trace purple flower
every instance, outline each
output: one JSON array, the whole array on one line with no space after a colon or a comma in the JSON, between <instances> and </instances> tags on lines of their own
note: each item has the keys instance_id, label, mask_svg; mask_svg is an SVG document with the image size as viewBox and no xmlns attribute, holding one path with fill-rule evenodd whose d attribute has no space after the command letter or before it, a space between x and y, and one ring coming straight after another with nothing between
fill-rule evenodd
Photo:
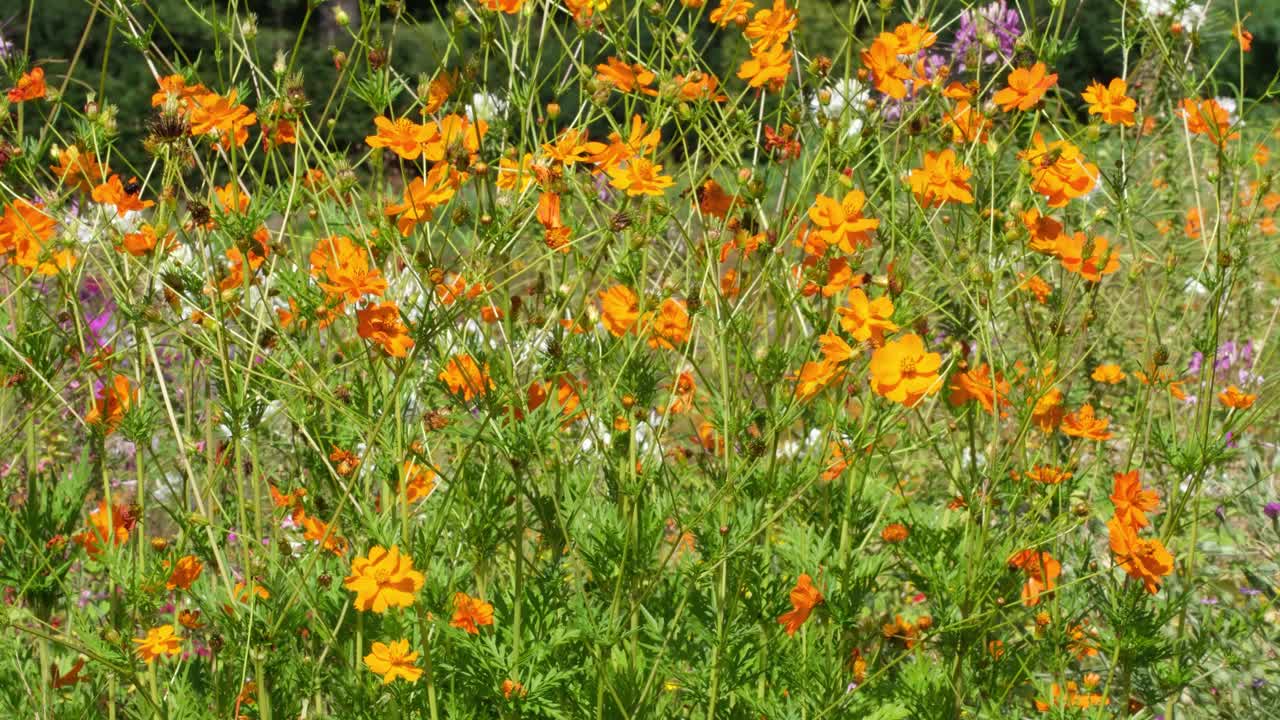
<instances>
[{"instance_id":1,"label":"purple flower","mask_svg":"<svg viewBox=\"0 0 1280 720\"><path fill-rule=\"evenodd\" d=\"M1235 358L1236 350L1236 344L1232 341L1225 341L1218 349L1216 355L1214 368L1217 373L1225 372L1231 367Z\"/></svg>"},{"instance_id":2,"label":"purple flower","mask_svg":"<svg viewBox=\"0 0 1280 720\"><path fill-rule=\"evenodd\" d=\"M1023 31L1020 17L1016 8L1010 8L1005 0L998 0L978 9L967 9L960 14L958 27L951 48L953 65L958 72L966 69L966 60L972 51L976 50L979 63L983 65L995 64L1012 58L1017 42ZM984 49L990 39L998 44L996 48L989 50Z\"/></svg>"},{"instance_id":3,"label":"purple flower","mask_svg":"<svg viewBox=\"0 0 1280 720\"><path fill-rule=\"evenodd\" d=\"M1195 351L1188 362L1187 370L1188 374L1194 375L1199 373L1203 364L1204 357L1203 352Z\"/></svg>"},{"instance_id":4,"label":"purple flower","mask_svg":"<svg viewBox=\"0 0 1280 720\"><path fill-rule=\"evenodd\" d=\"M78 291L78 300L83 308L90 342L96 349L107 345L107 339L114 334L116 323L115 313L116 305L96 278L87 276Z\"/></svg>"},{"instance_id":5,"label":"purple flower","mask_svg":"<svg viewBox=\"0 0 1280 720\"><path fill-rule=\"evenodd\" d=\"M1263 511L1266 516L1270 519L1275 520L1280 517L1280 502L1271 501L1266 504Z\"/></svg>"},{"instance_id":6,"label":"purple flower","mask_svg":"<svg viewBox=\"0 0 1280 720\"><path fill-rule=\"evenodd\" d=\"M598 199L602 202L607 203L611 202L614 194L611 188L609 177L603 173L599 173L593 176L593 184L597 194Z\"/></svg>"}]
</instances>

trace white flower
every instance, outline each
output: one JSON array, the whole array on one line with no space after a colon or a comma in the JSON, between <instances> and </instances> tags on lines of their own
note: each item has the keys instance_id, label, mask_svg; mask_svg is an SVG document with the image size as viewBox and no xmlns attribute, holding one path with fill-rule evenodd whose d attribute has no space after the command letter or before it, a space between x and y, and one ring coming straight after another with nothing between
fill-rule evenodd
<instances>
[{"instance_id":1,"label":"white flower","mask_svg":"<svg viewBox=\"0 0 1280 720\"><path fill-rule=\"evenodd\" d=\"M1153 18L1165 16L1169 15L1173 9L1173 0L1140 0L1139 4L1144 14L1149 17Z\"/></svg>"},{"instance_id":2,"label":"white flower","mask_svg":"<svg viewBox=\"0 0 1280 720\"><path fill-rule=\"evenodd\" d=\"M466 117L473 122L478 118L486 122L491 122L505 114L508 108L508 102L493 94L484 92L478 92L473 94L471 101L466 107Z\"/></svg>"},{"instance_id":3,"label":"white flower","mask_svg":"<svg viewBox=\"0 0 1280 720\"><path fill-rule=\"evenodd\" d=\"M1237 113L1238 106L1235 98L1224 96L1214 97L1215 102L1228 113L1228 125L1236 125L1238 120Z\"/></svg>"},{"instance_id":4,"label":"white flower","mask_svg":"<svg viewBox=\"0 0 1280 720\"><path fill-rule=\"evenodd\" d=\"M595 423L594 431L588 427L588 432L584 433L580 448L583 453L594 453L597 449L597 441L598 439L601 451L611 446L612 437L609 432L610 426L597 419Z\"/></svg>"},{"instance_id":5,"label":"white flower","mask_svg":"<svg viewBox=\"0 0 1280 720\"><path fill-rule=\"evenodd\" d=\"M107 206L113 208L112 217L112 224L122 233L129 233L136 232L141 225L143 220L143 214L138 211L127 211L124 216L120 216L114 209L115 206Z\"/></svg>"},{"instance_id":6,"label":"white flower","mask_svg":"<svg viewBox=\"0 0 1280 720\"><path fill-rule=\"evenodd\" d=\"M1208 288L1204 285L1194 278L1188 278L1184 285L1183 292L1187 294L1204 295L1208 294Z\"/></svg>"},{"instance_id":7,"label":"white flower","mask_svg":"<svg viewBox=\"0 0 1280 720\"><path fill-rule=\"evenodd\" d=\"M862 131L864 123L863 116L870 92L864 85L854 78L844 78L815 95L810 102L810 109L818 122L827 120L838 123L846 123L842 138L847 139L855 136ZM829 101L824 106L819 97L824 92L829 94Z\"/></svg>"},{"instance_id":8,"label":"white flower","mask_svg":"<svg viewBox=\"0 0 1280 720\"><path fill-rule=\"evenodd\" d=\"M1204 4L1194 3L1190 3L1178 17L1178 22L1187 32L1192 33L1197 32L1207 19L1207 9Z\"/></svg>"}]
</instances>

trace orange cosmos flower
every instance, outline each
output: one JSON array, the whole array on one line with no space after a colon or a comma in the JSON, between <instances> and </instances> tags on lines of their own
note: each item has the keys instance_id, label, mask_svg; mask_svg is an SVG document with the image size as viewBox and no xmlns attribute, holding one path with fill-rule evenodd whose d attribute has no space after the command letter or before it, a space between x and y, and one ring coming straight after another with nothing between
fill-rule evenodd
<instances>
[{"instance_id":1,"label":"orange cosmos flower","mask_svg":"<svg viewBox=\"0 0 1280 720\"><path fill-rule=\"evenodd\" d=\"M386 302L375 305L371 305L357 311L358 333L360 337L375 342L391 357L404 358L415 343L408 335L408 327L400 320L400 310L394 302Z\"/></svg>"},{"instance_id":2,"label":"orange cosmos flower","mask_svg":"<svg viewBox=\"0 0 1280 720\"><path fill-rule=\"evenodd\" d=\"M455 194L462 180L460 174L448 164L442 163L432 167L425 178L414 178L405 189L402 203L387 205L384 211L385 216L398 216L397 227L402 235L406 237L410 234L417 224L430 221L433 217L434 208L448 202Z\"/></svg>"},{"instance_id":3,"label":"orange cosmos flower","mask_svg":"<svg viewBox=\"0 0 1280 720\"><path fill-rule=\"evenodd\" d=\"M727 217L737 200L736 196L729 195L714 179L709 179L697 188L696 195L697 206L702 213L723 219Z\"/></svg>"},{"instance_id":4,"label":"orange cosmos flower","mask_svg":"<svg viewBox=\"0 0 1280 720\"><path fill-rule=\"evenodd\" d=\"M801 574L794 587L790 592L790 601L793 609L783 614L778 618L778 622L783 625L788 636L793 636L798 629L805 623L816 606L824 602L824 598L821 592L813 585L811 577L807 574Z\"/></svg>"},{"instance_id":5,"label":"orange cosmos flower","mask_svg":"<svg viewBox=\"0 0 1280 720\"><path fill-rule=\"evenodd\" d=\"M751 51L757 52L771 46L778 45L785 42L798 25L798 16L795 10L788 8L784 0L774 0L772 8L757 11L752 20L744 30L744 36L752 42Z\"/></svg>"},{"instance_id":6,"label":"orange cosmos flower","mask_svg":"<svg viewBox=\"0 0 1280 720\"><path fill-rule=\"evenodd\" d=\"M473 598L462 592L454 594L454 612L450 622L451 626L465 630L469 634L479 634L479 626L490 626L494 625L493 612L493 606L479 598Z\"/></svg>"},{"instance_id":7,"label":"orange cosmos flower","mask_svg":"<svg viewBox=\"0 0 1280 720\"><path fill-rule=\"evenodd\" d=\"M95 510L90 513L89 520L90 528L74 536L73 540L82 547L91 558L98 558L105 547L118 547L126 542L135 521L125 507L118 505L113 508L102 499Z\"/></svg>"},{"instance_id":8,"label":"orange cosmos flower","mask_svg":"<svg viewBox=\"0 0 1280 720\"><path fill-rule=\"evenodd\" d=\"M16 86L8 91L7 96L8 100L13 103L20 103L46 97L45 73L42 67L36 67L21 75Z\"/></svg>"},{"instance_id":9,"label":"orange cosmos flower","mask_svg":"<svg viewBox=\"0 0 1280 720\"><path fill-rule=\"evenodd\" d=\"M44 212L43 205L19 198L5 206L3 216L0 216L0 255L14 253L8 263L38 272L46 263L42 263L41 257L45 244L54 234L57 223L52 217Z\"/></svg>"},{"instance_id":10,"label":"orange cosmos flower","mask_svg":"<svg viewBox=\"0 0 1280 720\"><path fill-rule=\"evenodd\" d=\"M685 301L669 298L662 302L656 314L651 313L652 321L644 323L650 327L649 347L672 350L688 340L691 332L691 324Z\"/></svg>"},{"instance_id":11,"label":"orange cosmos flower","mask_svg":"<svg viewBox=\"0 0 1280 720\"><path fill-rule=\"evenodd\" d=\"M482 119L473 122L463 115L452 113L428 124L429 137L423 151L426 158L432 162L439 162L447 159L451 160L465 153L468 161L473 163L477 161L481 142L488 130L488 123Z\"/></svg>"},{"instance_id":12,"label":"orange cosmos flower","mask_svg":"<svg viewBox=\"0 0 1280 720\"><path fill-rule=\"evenodd\" d=\"M871 301L861 288L850 289L847 299L848 307L839 307L835 310L841 317L840 322L842 329L859 342L871 342L877 345L882 344L885 333L895 332L900 328L891 320L894 309L892 300L886 295Z\"/></svg>"},{"instance_id":13,"label":"orange cosmos flower","mask_svg":"<svg viewBox=\"0 0 1280 720\"><path fill-rule=\"evenodd\" d=\"M520 698L527 696L527 691L521 683L508 678L503 680L500 688L503 695L504 699L509 700L514 696Z\"/></svg>"},{"instance_id":14,"label":"orange cosmos flower","mask_svg":"<svg viewBox=\"0 0 1280 720\"><path fill-rule=\"evenodd\" d=\"M215 135L218 139L218 147L225 149L229 148L228 137L233 140L236 147L242 147L248 136L248 127L257 123L257 116L245 106L237 103L237 91L233 89L226 97L213 93L196 96L191 115L191 136Z\"/></svg>"},{"instance_id":15,"label":"orange cosmos flower","mask_svg":"<svg viewBox=\"0 0 1280 720\"><path fill-rule=\"evenodd\" d=\"M662 164L655 164L645 158L635 157L619 168L609 168L607 173L611 179L610 184L617 189L625 191L628 196L637 196L641 195L662 196L665 189L674 185L674 181L671 177L660 174L663 168Z\"/></svg>"},{"instance_id":16,"label":"orange cosmos flower","mask_svg":"<svg viewBox=\"0 0 1280 720\"><path fill-rule=\"evenodd\" d=\"M801 367L800 371L791 377L795 382L795 398L802 402L809 400L823 390L843 379L845 372L841 365L828 359L816 362L805 362Z\"/></svg>"},{"instance_id":17,"label":"orange cosmos flower","mask_svg":"<svg viewBox=\"0 0 1280 720\"><path fill-rule=\"evenodd\" d=\"M855 350L836 333L830 332L821 335L818 339L820 351L828 362L838 365L849 361L857 356L859 352Z\"/></svg>"},{"instance_id":18,"label":"orange cosmos flower","mask_svg":"<svg viewBox=\"0 0 1280 720\"><path fill-rule=\"evenodd\" d=\"M952 143L961 143L986 142L988 138L987 128L990 124L989 120L976 109L967 101L959 101L954 109L943 116L944 123L952 129Z\"/></svg>"},{"instance_id":19,"label":"orange cosmos flower","mask_svg":"<svg viewBox=\"0 0 1280 720\"><path fill-rule=\"evenodd\" d=\"M724 102L728 96L718 92L719 82L715 75L700 71L693 71L688 76L682 75L676 75L673 80L679 88L679 95L680 99L690 102L706 101L717 102Z\"/></svg>"},{"instance_id":20,"label":"orange cosmos flower","mask_svg":"<svg viewBox=\"0 0 1280 720\"><path fill-rule=\"evenodd\" d=\"M1107 698L1100 694L1084 692L1080 691L1075 681L1067 681L1065 689L1056 682L1051 684L1051 698L1047 701L1037 698L1034 703L1038 711L1047 712L1054 707L1085 709L1095 706L1101 706L1107 704Z\"/></svg>"},{"instance_id":21,"label":"orange cosmos flower","mask_svg":"<svg viewBox=\"0 0 1280 720\"><path fill-rule=\"evenodd\" d=\"M620 165L638 155L651 153L657 148L661 138L660 129L648 130L647 125L639 115L633 115L629 136L625 141L618 132L613 132L608 136L609 143L602 146L601 150L590 157L590 161L607 170Z\"/></svg>"},{"instance_id":22,"label":"orange cosmos flower","mask_svg":"<svg viewBox=\"0 0 1280 720\"><path fill-rule=\"evenodd\" d=\"M1108 522L1110 548L1116 562L1129 576L1142 581L1147 591L1152 594L1158 592L1163 577L1171 574L1173 570L1173 557L1157 538L1146 539L1138 537L1136 529L1123 522L1118 518L1114 518Z\"/></svg>"},{"instance_id":23,"label":"orange cosmos flower","mask_svg":"<svg viewBox=\"0 0 1280 720\"><path fill-rule=\"evenodd\" d=\"M1038 208L1032 208L1020 214L1021 220L1030 235L1030 246L1032 250L1043 253L1050 254L1056 253L1058 239L1063 235L1063 225L1052 217L1042 215Z\"/></svg>"},{"instance_id":24,"label":"orange cosmos flower","mask_svg":"<svg viewBox=\"0 0 1280 720\"><path fill-rule=\"evenodd\" d=\"M402 490L406 503L412 504L429 496L436 487L435 474L431 469L419 465L411 460L405 460L402 464L400 470Z\"/></svg>"},{"instance_id":25,"label":"orange cosmos flower","mask_svg":"<svg viewBox=\"0 0 1280 720\"><path fill-rule=\"evenodd\" d=\"M317 518L301 513L299 518L304 529L304 540L320 543L323 549L339 556L345 555L349 545L346 540L336 534L336 524L332 530L330 525Z\"/></svg>"},{"instance_id":26,"label":"orange cosmos flower","mask_svg":"<svg viewBox=\"0 0 1280 720\"><path fill-rule=\"evenodd\" d=\"M1073 477L1072 473L1056 467L1044 465L1036 465L1029 471L1022 473L1025 479L1043 484L1055 485Z\"/></svg>"},{"instance_id":27,"label":"orange cosmos flower","mask_svg":"<svg viewBox=\"0 0 1280 720\"><path fill-rule=\"evenodd\" d=\"M866 200L865 194L858 190L851 190L839 202L822 194L816 196L814 206L809 209L808 216L813 223L822 239L830 245L836 246L845 253L853 253L860 247L869 247L871 243L870 233L876 229L880 223L878 219L863 217L862 211Z\"/></svg>"},{"instance_id":28,"label":"orange cosmos flower","mask_svg":"<svg viewBox=\"0 0 1280 720\"><path fill-rule=\"evenodd\" d=\"M159 90L152 95L151 102L151 107L161 107L171 98L175 99L179 112L184 112L189 108L191 99L198 96L208 94L209 90L201 84L187 85L184 77L178 73L160 78L158 82Z\"/></svg>"},{"instance_id":29,"label":"orange cosmos flower","mask_svg":"<svg viewBox=\"0 0 1280 720\"><path fill-rule=\"evenodd\" d=\"M90 425L101 425L107 435L114 432L131 406L137 402L139 395L138 389L133 388L128 377L122 374L115 374L110 385L105 384L97 391L95 402L85 417L85 422Z\"/></svg>"},{"instance_id":30,"label":"orange cosmos flower","mask_svg":"<svg viewBox=\"0 0 1280 720\"><path fill-rule=\"evenodd\" d=\"M323 273L327 281L318 284L335 300L356 302L366 295L381 296L388 287L378 268L370 268L368 254L364 247L356 245L348 236L330 236L319 241L309 256L312 277Z\"/></svg>"},{"instance_id":31,"label":"orange cosmos flower","mask_svg":"<svg viewBox=\"0 0 1280 720\"><path fill-rule=\"evenodd\" d=\"M970 401L977 401L986 413L993 413L997 401L1002 405L1008 405L1007 396L1010 390L1010 385L1004 378L1003 374L999 373L992 380L990 366L985 363L976 369L957 373L951 378L949 402L952 406L958 406Z\"/></svg>"},{"instance_id":32,"label":"orange cosmos flower","mask_svg":"<svg viewBox=\"0 0 1280 720\"><path fill-rule=\"evenodd\" d=\"M270 599L270 592L263 586L255 582L251 588L243 581L239 581L234 585L232 595L238 602L248 604L255 597L261 600L266 600ZM229 607L227 612L231 613Z\"/></svg>"},{"instance_id":33,"label":"orange cosmos flower","mask_svg":"<svg viewBox=\"0 0 1280 720\"><path fill-rule=\"evenodd\" d=\"M696 388L696 382L692 372L684 371L677 376L675 384L671 387L672 393L672 401L666 410L670 413L682 413L692 408L695 400Z\"/></svg>"},{"instance_id":34,"label":"orange cosmos flower","mask_svg":"<svg viewBox=\"0 0 1280 720\"><path fill-rule=\"evenodd\" d=\"M425 101L420 113L427 115L436 113L442 106L457 86L457 72L441 72L429 82Z\"/></svg>"},{"instance_id":35,"label":"orange cosmos flower","mask_svg":"<svg viewBox=\"0 0 1280 720\"><path fill-rule=\"evenodd\" d=\"M560 197L557 193L544 192L539 195L539 202L536 215L537 219L544 229L545 244L551 249L564 253L570 252L569 244L572 229L564 225L561 216L560 208L561 202Z\"/></svg>"},{"instance_id":36,"label":"orange cosmos flower","mask_svg":"<svg viewBox=\"0 0 1280 720\"><path fill-rule=\"evenodd\" d=\"M1188 209L1185 215L1184 232L1188 238L1195 239L1201 238L1202 232L1202 222L1199 209L1194 207Z\"/></svg>"},{"instance_id":37,"label":"orange cosmos flower","mask_svg":"<svg viewBox=\"0 0 1280 720\"><path fill-rule=\"evenodd\" d=\"M534 156L530 153L525 153L519 163L505 156L499 159L499 168L495 183L498 189L519 192L523 192L534 182L535 176L532 166Z\"/></svg>"},{"instance_id":38,"label":"orange cosmos flower","mask_svg":"<svg viewBox=\"0 0 1280 720\"><path fill-rule=\"evenodd\" d=\"M900 42L893 33L881 33L872 43L868 49L860 52L861 63L872 75L874 86L876 90L893 98L900 100L906 97L907 93L906 81L911 80L911 72L909 67L899 59L900 51Z\"/></svg>"},{"instance_id":39,"label":"orange cosmos flower","mask_svg":"<svg viewBox=\"0 0 1280 720\"><path fill-rule=\"evenodd\" d=\"M1222 392L1217 395L1218 400L1225 406L1233 409L1242 410L1247 410L1253 405L1258 396L1255 394L1248 394L1243 392L1235 385L1230 385Z\"/></svg>"},{"instance_id":40,"label":"orange cosmos flower","mask_svg":"<svg viewBox=\"0 0 1280 720\"><path fill-rule=\"evenodd\" d=\"M376 545L370 549L367 557L357 557L353 562L350 575L343 580L345 588L356 593L354 604L358 611L372 611L381 615L390 607L410 607L413 603L417 592L421 590L425 580L423 575L413 569L413 562L409 556L401 554L396 545L389 550Z\"/></svg>"},{"instance_id":41,"label":"orange cosmos flower","mask_svg":"<svg viewBox=\"0 0 1280 720\"><path fill-rule=\"evenodd\" d=\"M933 45L936 41L936 34L930 31L927 25L919 25L912 23L902 23L894 29L893 35L897 42L899 55L914 56Z\"/></svg>"},{"instance_id":42,"label":"orange cosmos flower","mask_svg":"<svg viewBox=\"0 0 1280 720\"><path fill-rule=\"evenodd\" d=\"M599 292L602 313L601 320L608 331L616 337L621 337L631 330L640 316L638 308L638 299L634 292L622 285L617 285Z\"/></svg>"},{"instance_id":43,"label":"orange cosmos flower","mask_svg":"<svg viewBox=\"0 0 1280 720\"><path fill-rule=\"evenodd\" d=\"M84 192L91 192L94 187L103 182L110 173L110 169L106 166L99 163L93 152L81 150L78 146L72 145L63 149L57 156L58 165L49 167L65 185L78 188Z\"/></svg>"},{"instance_id":44,"label":"orange cosmos flower","mask_svg":"<svg viewBox=\"0 0 1280 720\"><path fill-rule=\"evenodd\" d=\"M124 234L120 244L117 249L136 257L150 254L159 246L164 253L170 252L177 246L175 232L169 232L162 241L157 235L154 227L148 223L141 226L138 231Z\"/></svg>"},{"instance_id":45,"label":"orange cosmos flower","mask_svg":"<svg viewBox=\"0 0 1280 720\"><path fill-rule=\"evenodd\" d=\"M1056 388L1051 388L1037 399L1032 412L1032 420L1042 432L1049 433L1056 429L1062 421L1065 414L1065 410L1062 405L1063 401L1063 393Z\"/></svg>"},{"instance_id":46,"label":"orange cosmos flower","mask_svg":"<svg viewBox=\"0 0 1280 720\"><path fill-rule=\"evenodd\" d=\"M285 144L297 145L296 127L291 120L284 118L279 118L269 125L264 125L261 130L262 136L262 146L264 151Z\"/></svg>"},{"instance_id":47,"label":"orange cosmos flower","mask_svg":"<svg viewBox=\"0 0 1280 720\"><path fill-rule=\"evenodd\" d=\"M1064 268L1070 272L1079 274L1085 279L1091 282L1100 282L1102 276L1116 272L1120 265L1118 248L1108 249L1108 241L1102 237L1095 237L1089 242L1083 232L1078 231L1071 235L1063 235L1058 238L1056 252ZM1086 255L1086 249L1091 251Z\"/></svg>"},{"instance_id":48,"label":"orange cosmos flower","mask_svg":"<svg viewBox=\"0 0 1280 720\"><path fill-rule=\"evenodd\" d=\"M1245 29L1241 23L1237 22L1233 27L1232 34L1233 38L1239 43L1242 52L1247 53L1251 51L1253 38L1252 33Z\"/></svg>"},{"instance_id":49,"label":"orange cosmos flower","mask_svg":"<svg viewBox=\"0 0 1280 720\"><path fill-rule=\"evenodd\" d=\"M969 169L958 163L955 152L950 148L937 152L926 152L923 167L911 170L908 182L919 203L926 207L938 207L949 202L956 202L968 204L973 202L970 185L966 182L972 174Z\"/></svg>"},{"instance_id":50,"label":"orange cosmos flower","mask_svg":"<svg viewBox=\"0 0 1280 720\"><path fill-rule=\"evenodd\" d=\"M721 0L720 5L710 13L708 20L722 28L731 23L746 24L750 10L753 9L753 3L748 0Z\"/></svg>"},{"instance_id":51,"label":"orange cosmos flower","mask_svg":"<svg viewBox=\"0 0 1280 720\"><path fill-rule=\"evenodd\" d=\"M1082 99L1089 104L1089 115L1100 115L1104 123L1115 125L1133 126L1135 124L1134 115L1136 101L1126 95L1127 87L1125 80L1114 77L1106 87L1095 81L1082 93Z\"/></svg>"},{"instance_id":52,"label":"orange cosmos flower","mask_svg":"<svg viewBox=\"0 0 1280 720\"><path fill-rule=\"evenodd\" d=\"M1230 114L1213 97L1202 100L1186 99L1181 101L1179 113L1185 121L1188 132L1206 136L1220 147L1225 146L1226 142L1240 137L1239 132L1230 132Z\"/></svg>"},{"instance_id":53,"label":"orange cosmos flower","mask_svg":"<svg viewBox=\"0 0 1280 720\"><path fill-rule=\"evenodd\" d=\"M1133 470L1128 473L1115 473L1113 490L1110 499L1114 507L1114 515L1117 520L1135 529L1146 527L1149 523L1146 513L1157 509L1160 499L1154 490L1143 489L1139 477L1139 471Z\"/></svg>"},{"instance_id":54,"label":"orange cosmos flower","mask_svg":"<svg viewBox=\"0 0 1280 720\"><path fill-rule=\"evenodd\" d=\"M942 357L937 353L927 352L923 342L918 335L912 333L904 336L898 340L889 342L874 351L870 362L871 386L875 393L891 401L912 407L927 395L936 395L942 384L938 374Z\"/></svg>"},{"instance_id":55,"label":"orange cosmos flower","mask_svg":"<svg viewBox=\"0 0 1280 720\"><path fill-rule=\"evenodd\" d=\"M1035 133L1032 147L1020 153L1019 157L1031 164L1032 189L1046 197L1050 207L1062 207L1070 200L1085 195L1095 187L1099 173L1096 165L1086 162L1079 148L1067 141L1061 140L1046 144L1041 133Z\"/></svg>"},{"instance_id":56,"label":"orange cosmos flower","mask_svg":"<svg viewBox=\"0 0 1280 720\"><path fill-rule=\"evenodd\" d=\"M740 66L737 77L748 82L749 87L758 88L767 86L769 90L776 92L781 89L789 72L793 52L780 43L759 49L752 49L750 58Z\"/></svg>"},{"instance_id":57,"label":"orange cosmos flower","mask_svg":"<svg viewBox=\"0 0 1280 720\"><path fill-rule=\"evenodd\" d=\"M1007 86L995 93L992 99L1005 112L1030 110L1040 101L1047 90L1057 83L1057 74L1049 74L1045 65L1039 61L1030 68L1016 68L1007 77Z\"/></svg>"},{"instance_id":58,"label":"orange cosmos flower","mask_svg":"<svg viewBox=\"0 0 1280 720\"><path fill-rule=\"evenodd\" d=\"M572 128L568 128L561 132L553 142L543 144L542 151L545 158L549 161L567 166L588 162L592 154L597 154L605 148L603 143L589 141L586 131Z\"/></svg>"},{"instance_id":59,"label":"orange cosmos flower","mask_svg":"<svg viewBox=\"0 0 1280 720\"><path fill-rule=\"evenodd\" d=\"M1076 412L1068 414L1062 418L1061 426L1063 433L1069 436L1092 440L1103 441L1109 439L1113 436L1107 429L1110 420L1095 417L1095 411L1091 404L1085 404Z\"/></svg>"},{"instance_id":60,"label":"orange cosmos flower","mask_svg":"<svg viewBox=\"0 0 1280 720\"><path fill-rule=\"evenodd\" d=\"M1056 586L1056 580L1061 574L1061 565L1050 553L1027 549L1014 554L1007 562L1010 567L1023 570L1027 577L1021 592L1022 603L1029 607L1039 604L1042 594L1053 591Z\"/></svg>"},{"instance_id":61,"label":"orange cosmos flower","mask_svg":"<svg viewBox=\"0 0 1280 720\"><path fill-rule=\"evenodd\" d=\"M831 442L828 447L831 456L829 461L820 476L821 480L825 482L830 482L840 477L847 468L849 464L845 454L845 450L839 442Z\"/></svg>"},{"instance_id":62,"label":"orange cosmos flower","mask_svg":"<svg viewBox=\"0 0 1280 720\"><path fill-rule=\"evenodd\" d=\"M422 155L425 145L432 137L433 133L429 127L418 124L407 118L400 118L393 121L383 116L377 116L374 121L378 134L366 136L365 141L370 147L377 149L388 149L405 160L415 160Z\"/></svg>"},{"instance_id":63,"label":"orange cosmos flower","mask_svg":"<svg viewBox=\"0 0 1280 720\"><path fill-rule=\"evenodd\" d=\"M202 573L204 566L195 556L187 555L179 559L166 583L166 589L171 590L177 589L188 590L194 582Z\"/></svg>"},{"instance_id":64,"label":"orange cosmos flower","mask_svg":"<svg viewBox=\"0 0 1280 720\"><path fill-rule=\"evenodd\" d=\"M416 682L424 671L420 668L416 667L415 663L419 656L417 652L410 652L408 640L401 639L390 643L374 642L371 647L372 652L364 657L364 662L371 671L383 676L383 685L391 683L398 678L402 678L411 683Z\"/></svg>"},{"instance_id":65,"label":"orange cosmos flower","mask_svg":"<svg viewBox=\"0 0 1280 720\"><path fill-rule=\"evenodd\" d=\"M486 362L482 369L468 353L452 356L444 368L436 377L448 386L449 391L455 395L461 394L464 401L468 402L477 397L486 395L488 391L496 387L489 375L489 366Z\"/></svg>"},{"instance_id":66,"label":"orange cosmos flower","mask_svg":"<svg viewBox=\"0 0 1280 720\"><path fill-rule=\"evenodd\" d=\"M899 523L891 523L884 528L881 533L881 538L885 543L895 544L903 542L910 536L909 529L905 526Z\"/></svg>"},{"instance_id":67,"label":"orange cosmos flower","mask_svg":"<svg viewBox=\"0 0 1280 720\"><path fill-rule=\"evenodd\" d=\"M1125 379L1126 375L1122 370L1119 365L1111 364L1104 364L1096 366L1090 377L1096 382L1115 385L1121 382Z\"/></svg>"},{"instance_id":68,"label":"orange cosmos flower","mask_svg":"<svg viewBox=\"0 0 1280 720\"><path fill-rule=\"evenodd\" d=\"M136 178L131 178L127 188L118 175L113 174L106 182L95 187L91 194L93 200L101 204L115 206L118 217L123 217L130 211L140 211L153 206L155 202L148 200L143 202L139 198L139 190Z\"/></svg>"},{"instance_id":69,"label":"orange cosmos flower","mask_svg":"<svg viewBox=\"0 0 1280 720\"><path fill-rule=\"evenodd\" d=\"M1022 283L1020 287L1024 290L1032 293L1035 297L1038 303L1043 305L1047 303L1049 297L1052 293L1053 289L1047 282L1037 275L1033 275Z\"/></svg>"},{"instance_id":70,"label":"orange cosmos flower","mask_svg":"<svg viewBox=\"0 0 1280 720\"><path fill-rule=\"evenodd\" d=\"M652 96L657 96L657 90L650 87L655 80L655 75L639 64L629 64L625 63L615 56L609 56L605 63L596 66L596 77L598 81L611 85L620 92L628 93L638 89L641 93Z\"/></svg>"},{"instance_id":71,"label":"orange cosmos flower","mask_svg":"<svg viewBox=\"0 0 1280 720\"><path fill-rule=\"evenodd\" d=\"M133 643L137 645L137 651L140 657L149 665L162 656L175 656L181 653L181 638L175 634L175 628L171 625L165 625L148 630L146 637L133 639Z\"/></svg>"}]
</instances>

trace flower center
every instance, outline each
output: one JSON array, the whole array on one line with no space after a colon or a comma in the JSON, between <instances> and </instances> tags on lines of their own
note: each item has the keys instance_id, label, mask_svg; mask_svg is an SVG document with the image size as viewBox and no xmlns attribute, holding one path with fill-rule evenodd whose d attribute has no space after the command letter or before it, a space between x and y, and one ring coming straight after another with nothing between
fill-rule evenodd
<instances>
[{"instance_id":1,"label":"flower center","mask_svg":"<svg viewBox=\"0 0 1280 720\"><path fill-rule=\"evenodd\" d=\"M916 371L917 362L917 358L913 357L904 357L900 362L900 369L903 375L912 374Z\"/></svg>"},{"instance_id":2,"label":"flower center","mask_svg":"<svg viewBox=\"0 0 1280 720\"><path fill-rule=\"evenodd\" d=\"M377 568L374 573L374 577L376 582L381 585L387 583L391 577L391 573L387 570L383 568Z\"/></svg>"}]
</instances>

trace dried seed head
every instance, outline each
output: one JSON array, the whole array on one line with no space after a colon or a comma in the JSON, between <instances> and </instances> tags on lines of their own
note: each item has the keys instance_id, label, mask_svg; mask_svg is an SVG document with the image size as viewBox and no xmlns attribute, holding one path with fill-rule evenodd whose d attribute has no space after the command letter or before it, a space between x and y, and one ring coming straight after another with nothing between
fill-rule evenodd
<instances>
[{"instance_id":1,"label":"dried seed head","mask_svg":"<svg viewBox=\"0 0 1280 720\"><path fill-rule=\"evenodd\" d=\"M188 202L188 210L190 214L192 222L196 225L201 226L207 225L212 219L210 208L206 205L198 201L193 201Z\"/></svg>"},{"instance_id":2,"label":"dried seed head","mask_svg":"<svg viewBox=\"0 0 1280 720\"><path fill-rule=\"evenodd\" d=\"M619 211L610 217L610 229L615 232L620 232L626 229L632 225L633 219L629 213L625 211Z\"/></svg>"}]
</instances>

